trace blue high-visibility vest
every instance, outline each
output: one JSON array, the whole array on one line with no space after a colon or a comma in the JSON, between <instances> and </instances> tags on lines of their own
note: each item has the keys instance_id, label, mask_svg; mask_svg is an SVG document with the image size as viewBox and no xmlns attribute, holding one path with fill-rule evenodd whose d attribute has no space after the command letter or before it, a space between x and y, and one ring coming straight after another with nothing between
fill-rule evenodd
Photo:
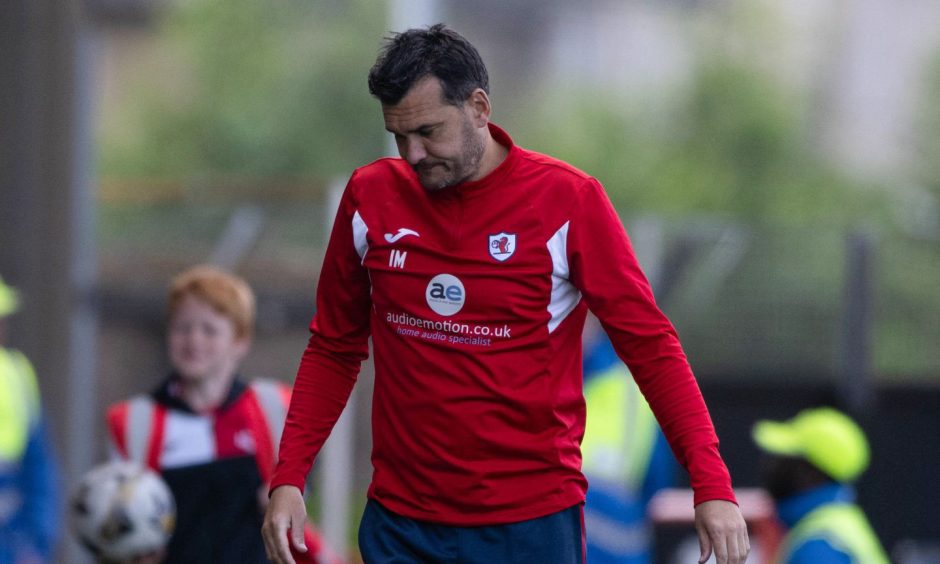
<instances>
[{"instance_id":1,"label":"blue high-visibility vest","mask_svg":"<svg viewBox=\"0 0 940 564\"><path fill-rule=\"evenodd\" d=\"M853 564L889 564L889 559L861 509L855 504L839 502L825 504L813 510L797 522L784 540L777 561L782 564L788 563L796 551L808 541L823 540L835 549L848 555Z\"/></svg>"},{"instance_id":2,"label":"blue high-visibility vest","mask_svg":"<svg viewBox=\"0 0 940 564\"><path fill-rule=\"evenodd\" d=\"M24 455L32 428L38 420L39 412L39 393L34 371L30 363L22 353L0 347L0 463L9 464L16 464Z\"/></svg>"},{"instance_id":3,"label":"blue high-visibility vest","mask_svg":"<svg viewBox=\"0 0 940 564\"><path fill-rule=\"evenodd\" d=\"M653 414L625 366L619 363L593 376L585 383L584 392L587 409L585 437L582 442L583 470L589 481L588 497L584 512L588 557L590 562L605 564L636 564L650 562L651 531L647 521L643 485L650 467L653 450L660 433Z\"/></svg>"},{"instance_id":4,"label":"blue high-visibility vest","mask_svg":"<svg viewBox=\"0 0 940 564\"><path fill-rule=\"evenodd\" d=\"M22 353L0 347L0 564L7 564L39 558L43 562L50 561L55 542L60 530L58 508L57 470L45 434L41 417L38 385L32 366Z\"/></svg>"}]
</instances>

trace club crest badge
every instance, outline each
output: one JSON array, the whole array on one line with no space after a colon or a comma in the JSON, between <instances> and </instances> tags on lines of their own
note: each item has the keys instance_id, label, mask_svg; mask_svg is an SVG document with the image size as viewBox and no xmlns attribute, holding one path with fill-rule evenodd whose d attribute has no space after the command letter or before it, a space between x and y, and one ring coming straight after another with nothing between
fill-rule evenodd
<instances>
[{"instance_id":1,"label":"club crest badge","mask_svg":"<svg viewBox=\"0 0 940 564\"><path fill-rule=\"evenodd\" d=\"M516 248L516 234L511 234L503 232L493 235L489 235L489 242L488 247L489 253L496 261L504 262L510 258L514 253Z\"/></svg>"}]
</instances>

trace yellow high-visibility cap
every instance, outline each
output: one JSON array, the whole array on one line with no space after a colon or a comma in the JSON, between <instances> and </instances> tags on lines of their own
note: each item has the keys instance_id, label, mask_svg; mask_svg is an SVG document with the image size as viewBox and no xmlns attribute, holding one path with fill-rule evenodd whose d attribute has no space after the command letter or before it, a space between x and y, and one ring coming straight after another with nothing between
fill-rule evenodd
<instances>
[{"instance_id":1,"label":"yellow high-visibility cap","mask_svg":"<svg viewBox=\"0 0 940 564\"><path fill-rule=\"evenodd\" d=\"M16 312L19 308L19 294L14 288L4 283L2 277L0 277L0 317L6 316Z\"/></svg>"},{"instance_id":2,"label":"yellow high-visibility cap","mask_svg":"<svg viewBox=\"0 0 940 564\"><path fill-rule=\"evenodd\" d=\"M852 482L860 476L868 466L870 458L869 445L864 433L854 421L844 414L832 408L815 408L802 411L791 419L783 422L765 420L757 422L752 429L753 440L764 451L779 455L801 457L838 482Z\"/></svg>"}]
</instances>

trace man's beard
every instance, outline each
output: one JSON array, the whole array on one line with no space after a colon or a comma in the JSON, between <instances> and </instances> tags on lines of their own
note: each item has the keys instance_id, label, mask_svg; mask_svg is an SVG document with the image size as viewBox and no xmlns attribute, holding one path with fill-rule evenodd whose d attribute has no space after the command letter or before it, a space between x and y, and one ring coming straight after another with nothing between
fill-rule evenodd
<instances>
[{"instance_id":1,"label":"man's beard","mask_svg":"<svg viewBox=\"0 0 940 564\"><path fill-rule=\"evenodd\" d=\"M469 119L464 119L461 130L462 152L457 158L449 162L437 162L425 163L424 161L413 167L423 187L429 191L436 191L460 184L472 177L478 171L485 149L485 144L475 133L472 123ZM419 171L423 166L429 169L436 165L443 166L446 170L445 176L431 184L426 184Z\"/></svg>"}]
</instances>

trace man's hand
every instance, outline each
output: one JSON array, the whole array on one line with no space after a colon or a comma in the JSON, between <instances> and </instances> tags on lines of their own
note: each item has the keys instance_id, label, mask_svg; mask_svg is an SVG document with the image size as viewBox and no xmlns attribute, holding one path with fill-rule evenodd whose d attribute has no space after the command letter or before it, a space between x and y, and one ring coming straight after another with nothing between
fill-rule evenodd
<instances>
[{"instance_id":1,"label":"man's hand","mask_svg":"<svg viewBox=\"0 0 940 564\"><path fill-rule=\"evenodd\" d=\"M262 532L268 559L275 564L296 564L288 545L288 533L292 545L295 550L302 553L308 552L304 542L304 531L307 515L302 495L299 489L293 486L284 485L277 488L272 492L263 523Z\"/></svg>"},{"instance_id":2,"label":"man's hand","mask_svg":"<svg viewBox=\"0 0 940 564\"><path fill-rule=\"evenodd\" d=\"M746 525L738 505L731 502L722 500L713 500L701 503L695 507L695 524L700 543L701 554L699 564L706 562L714 551L717 564L744 564L750 549Z\"/></svg>"}]
</instances>

